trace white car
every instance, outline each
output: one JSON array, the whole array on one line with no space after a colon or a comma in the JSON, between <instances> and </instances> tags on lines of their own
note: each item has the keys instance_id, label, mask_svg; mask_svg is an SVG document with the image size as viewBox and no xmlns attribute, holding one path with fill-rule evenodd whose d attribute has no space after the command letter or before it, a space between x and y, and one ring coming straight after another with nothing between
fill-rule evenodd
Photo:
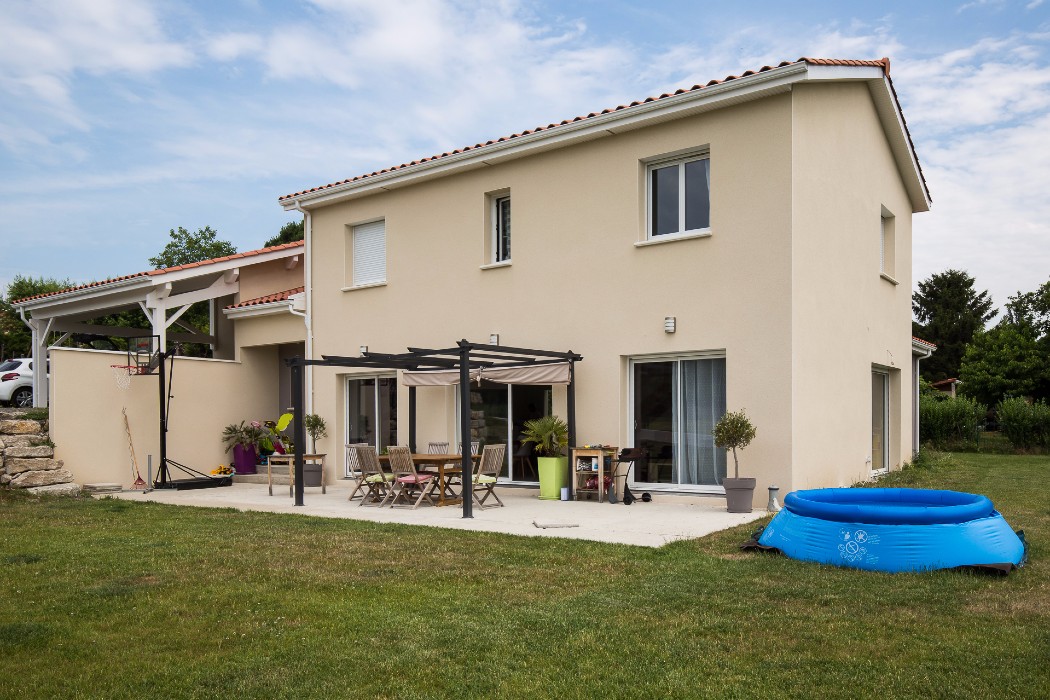
<instances>
[{"instance_id":1,"label":"white car","mask_svg":"<svg viewBox=\"0 0 1050 700\"><path fill-rule=\"evenodd\" d=\"M31 358L16 358L0 363L0 402L5 403L9 402L16 407L33 407L33 375Z\"/></svg>"}]
</instances>

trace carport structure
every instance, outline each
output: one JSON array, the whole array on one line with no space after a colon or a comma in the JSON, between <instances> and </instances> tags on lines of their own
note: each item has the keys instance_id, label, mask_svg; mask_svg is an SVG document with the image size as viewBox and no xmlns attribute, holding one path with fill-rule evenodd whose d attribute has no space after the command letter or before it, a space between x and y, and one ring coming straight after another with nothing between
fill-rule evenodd
<instances>
[{"instance_id":1,"label":"carport structure","mask_svg":"<svg viewBox=\"0 0 1050 700\"><path fill-rule=\"evenodd\" d=\"M319 359L290 358L287 362L291 369L292 401L294 418L293 436L295 445L305 445L303 368L307 366L321 366L395 370L413 374L419 379L429 375L434 381L419 381L409 384L409 446L415 450L416 400L416 386L458 384L460 393L460 424L461 442L468 444L471 431L470 400L470 382L487 373L491 376L498 376L506 383L527 383L541 377L544 383L566 384L568 439L570 446L576 442L574 365L584 357L571 351L554 351L475 343L463 339L457 342L456 347L440 349L408 348L408 352L392 354L365 351L358 358L324 355ZM463 482L462 506L463 518L472 518L472 480L466 476L472 473L472 460L468 450L461 450ZM294 460L295 505L304 506L303 452L299 449Z\"/></svg>"},{"instance_id":2,"label":"carport structure","mask_svg":"<svg viewBox=\"0 0 1050 700\"><path fill-rule=\"evenodd\" d=\"M49 346L60 344L74 334L129 338L147 336L159 336L159 349L167 349L167 341L190 342L209 345L215 358L232 359L234 355L233 326L221 311L227 304L232 304L240 290L241 267L282 260L286 269L292 269L302 261L303 242L295 242L198 262L141 272L18 300L12 304L32 333L32 355L34 368L46 367ZM92 319L130 309L141 309L148 327L134 328L92 324ZM182 317L191 305L203 301L209 301L210 328L208 332L194 327ZM34 406L48 406L48 372L35 371L33 379Z\"/></svg>"}]
</instances>

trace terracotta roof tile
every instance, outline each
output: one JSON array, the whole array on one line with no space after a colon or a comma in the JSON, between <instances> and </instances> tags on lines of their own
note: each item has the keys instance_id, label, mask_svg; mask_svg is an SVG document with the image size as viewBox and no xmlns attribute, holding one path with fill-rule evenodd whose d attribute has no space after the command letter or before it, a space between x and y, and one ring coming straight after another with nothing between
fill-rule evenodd
<instances>
[{"instance_id":1,"label":"terracotta roof tile","mask_svg":"<svg viewBox=\"0 0 1050 700\"><path fill-rule=\"evenodd\" d=\"M16 304L95 287L99 287L140 277L155 276L186 269L190 269L232 260L252 257L266 253L304 246L303 240L278 245L197 262L140 272L118 277L71 287L53 292L36 295L16 300L11 303Z\"/></svg>"},{"instance_id":2,"label":"terracotta roof tile","mask_svg":"<svg viewBox=\"0 0 1050 700\"><path fill-rule=\"evenodd\" d=\"M932 348L936 348L937 346L936 344L926 340L913 336L912 335L912 340L919 343L926 345Z\"/></svg>"},{"instance_id":3,"label":"terracotta roof tile","mask_svg":"<svg viewBox=\"0 0 1050 700\"><path fill-rule=\"evenodd\" d=\"M288 290L239 302L225 307L226 309L241 308L276 302L287 301L292 296L304 292L305 286L300 286L293 289Z\"/></svg>"},{"instance_id":4,"label":"terracotta roof tile","mask_svg":"<svg viewBox=\"0 0 1050 700\"><path fill-rule=\"evenodd\" d=\"M657 97L648 97L643 100L595 112L524 131L511 135L442 153L324 185L315 187L286 195L279 198L280 202L392 172L408 168L442 158L504 142L526 135L552 129L598 116L631 108L640 105L699 90L797 63L804 63L814 65L874 67L881 67L888 79L890 67L890 59L885 57L878 60L833 59L806 57L802 57L795 61L783 61L775 66L766 65L757 70L748 70L739 76L731 75L720 80L714 79L703 85L697 84L689 88L681 88L672 93L665 93ZM914 153L914 145L905 123L905 129L909 142ZM920 176L923 180L924 189L928 190L920 167ZM894 89L893 95L899 109L899 101ZM892 91L892 80L890 86Z\"/></svg>"}]
</instances>

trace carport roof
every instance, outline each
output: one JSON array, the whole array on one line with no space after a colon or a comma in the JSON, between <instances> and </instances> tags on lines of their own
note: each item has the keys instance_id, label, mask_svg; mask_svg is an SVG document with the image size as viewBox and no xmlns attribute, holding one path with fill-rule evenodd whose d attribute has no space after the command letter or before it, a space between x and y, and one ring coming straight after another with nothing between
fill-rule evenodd
<instances>
[{"instance_id":1,"label":"carport roof","mask_svg":"<svg viewBox=\"0 0 1050 700\"><path fill-rule=\"evenodd\" d=\"M100 291L123 286L128 282L145 278L162 278L154 282L166 282L168 277L176 277L175 273L198 270L202 273L218 272L220 268L236 267L239 261L260 256L268 258L278 258L297 253L304 245L303 240L197 262L140 272L76 286L53 292L26 297L12 302L13 306L35 306L41 299L64 298L82 294L85 290ZM181 279L189 275L177 275Z\"/></svg>"}]
</instances>

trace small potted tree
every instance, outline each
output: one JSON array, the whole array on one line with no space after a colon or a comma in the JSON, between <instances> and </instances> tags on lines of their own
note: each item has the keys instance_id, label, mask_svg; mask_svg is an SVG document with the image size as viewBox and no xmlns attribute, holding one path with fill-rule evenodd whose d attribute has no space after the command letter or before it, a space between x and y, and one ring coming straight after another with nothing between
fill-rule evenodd
<instances>
[{"instance_id":1,"label":"small potted tree","mask_svg":"<svg viewBox=\"0 0 1050 700\"><path fill-rule=\"evenodd\" d=\"M561 488L566 485L567 476L568 458L561 453L568 444L568 426L563 420L556 416L549 415L542 418L526 421L521 438L523 444L534 443L537 459L540 484L540 499L549 500L560 500Z\"/></svg>"},{"instance_id":2,"label":"small potted tree","mask_svg":"<svg viewBox=\"0 0 1050 700\"><path fill-rule=\"evenodd\" d=\"M307 414L304 418L304 428L311 440L311 449L312 453L316 453L316 441L327 437L327 428L326 423L322 417L316 414ZM322 486L321 482L323 477L320 464L304 464L304 469L303 482L304 486Z\"/></svg>"},{"instance_id":3,"label":"small potted tree","mask_svg":"<svg viewBox=\"0 0 1050 700\"><path fill-rule=\"evenodd\" d=\"M726 412L714 426L713 433L716 446L723 449L732 450L734 462L734 478L723 478L723 485L726 491L727 511L733 513L748 513L752 512L753 494L756 483L756 478L740 478L737 449L743 449L749 445L756 435L756 430L742 408L739 412Z\"/></svg>"},{"instance_id":4,"label":"small potted tree","mask_svg":"<svg viewBox=\"0 0 1050 700\"><path fill-rule=\"evenodd\" d=\"M233 424L227 425L222 434L222 441L226 448L225 452L233 451L235 473L240 474L256 474L257 452L265 436L262 429L242 421L239 425Z\"/></svg>"}]
</instances>

